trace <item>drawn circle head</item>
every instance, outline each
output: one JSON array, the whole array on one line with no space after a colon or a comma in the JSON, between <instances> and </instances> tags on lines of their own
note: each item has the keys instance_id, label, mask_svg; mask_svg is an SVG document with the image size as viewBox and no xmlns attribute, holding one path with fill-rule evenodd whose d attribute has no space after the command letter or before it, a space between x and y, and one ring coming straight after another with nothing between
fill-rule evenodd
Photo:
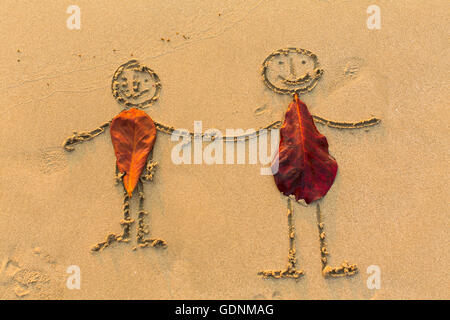
<instances>
[{"instance_id":1,"label":"drawn circle head","mask_svg":"<svg viewBox=\"0 0 450 320\"><path fill-rule=\"evenodd\" d=\"M113 95L119 103L123 105L127 108L135 107L136 108L146 108L150 106L158 100L161 89L161 83L157 74L151 69L142 65L137 60L131 60L119 67L116 71L113 77L111 86Z\"/></svg>"},{"instance_id":2,"label":"drawn circle head","mask_svg":"<svg viewBox=\"0 0 450 320\"><path fill-rule=\"evenodd\" d=\"M299 48L283 48L275 51L268 56L263 63L262 72L263 81L270 89L277 93L286 94L302 93L311 91L316 85L323 72L320 68L317 56L313 53L307 50Z\"/></svg>"}]
</instances>

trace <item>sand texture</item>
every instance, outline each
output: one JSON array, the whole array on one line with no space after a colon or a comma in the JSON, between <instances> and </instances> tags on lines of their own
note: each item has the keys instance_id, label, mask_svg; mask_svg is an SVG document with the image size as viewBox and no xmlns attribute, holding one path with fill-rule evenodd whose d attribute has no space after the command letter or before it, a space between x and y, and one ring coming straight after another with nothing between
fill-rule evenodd
<instances>
[{"instance_id":1,"label":"sand texture","mask_svg":"<svg viewBox=\"0 0 450 320\"><path fill-rule=\"evenodd\" d=\"M450 298L449 243L449 143L449 50L448 39L450 2L446 1L376 1L381 9L381 30L368 30L366 8L375 1L278 0L247 1L76 1L81 10L81 30L67 29L67 1L23 1L1 0L1 45L0 104L0 299L446 299ZM378 126L355 130L338 130L318 124L318 128L328 139L330 151L339 164L338 176L328 194L320 202L331 266L338 266L345 260L358 265L360 272L351 278L322 278L320 245L316 219L316 205L293 204L298 265L305 273L300 279L261 279L259 271L286 267L289 242L287 235L286 197L280 194L271 176L260 174L261 164L207 165L175 165L172 161L170 135L158 133L152 156L158 163L152 182L144 184L145 204L151 237L167 240L167 248L135 248L139 197L134 195L130 202L132 225L130 243L116 243L96 254L89 249L111 233L121 233L123 190L114 184L115 157L108 129L91 141L77 145L74 152L65 152L60 145L73 131L93 130L123 110L111 94L111 80L117 67L133 58L155 70L162 82L161 99L146 111L154 120L191 131L195 120L203 121L203 129L258 128L283 118L291 97L274 93L264 85L260 73L262 62L274 50L286 47L301 47L316 53L324 73L314 90L301 96L313 115L350 122L376 117L382 120ZM66 288L67 268L73 264L81 269L81 289ZM373 264L381 269L381 289L368 289L366 269Z\"/></svg>"}]
</instances>

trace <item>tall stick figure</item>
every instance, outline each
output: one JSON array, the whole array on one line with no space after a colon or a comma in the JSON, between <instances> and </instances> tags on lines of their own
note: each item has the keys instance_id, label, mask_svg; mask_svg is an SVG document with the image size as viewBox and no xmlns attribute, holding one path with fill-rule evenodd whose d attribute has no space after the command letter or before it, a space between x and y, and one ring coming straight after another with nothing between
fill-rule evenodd
<instances>
[{"instance_id":1,"label":"tall stick figure","mask_svg":"<svg viewBox=\"0 0 450 320\"><path fill-rule=\"evenodd\" d=\"M280 141L278 153L272 164L272 170L275 182L280 192L288 197L287 202L288 233L289 241L288 263L285 269L260 271L259 275L264 277L283 278L300 278L305 273L297 265L295 242L295 228L293 224L293 201L303 201L309 204L322 198L329 191L336 177L338 166L336 160L328 153L328 143L326 137L317 130L314 121L332 127L342 129L356 129L376 125L381 121L377 117L353 123L331 121L317 116L311 115L306 105L299 98L299 94L311 91L315 87L323 72L319 64L317 56L308 50L297 48L288 48L275 51L266 58L263 64L262 73L263 80L267 87L277 93L293 95L293 100L290 104L286 113L284 122L280 130ZM338 267L328 267L327 250L325 239L324 223L322 218L319 203L316 207L320 246L322 270L323 277L351 276L358 272L357 265L344 262Z\"/></svg>"}]
</instances>

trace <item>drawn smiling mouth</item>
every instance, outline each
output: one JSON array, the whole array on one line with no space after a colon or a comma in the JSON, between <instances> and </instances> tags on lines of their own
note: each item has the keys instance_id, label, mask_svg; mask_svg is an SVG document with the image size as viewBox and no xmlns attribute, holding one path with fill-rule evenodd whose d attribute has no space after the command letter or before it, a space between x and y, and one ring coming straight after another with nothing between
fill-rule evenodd
<instances>
[{"instance_id":1,"label":"drawn smiling mouth","mask_svg":"<svg viewBox=\"0 0 450 320\"><path fill-rule=\"evenodd\" d=\"M149 89L142 90L137 92L130 92L130 90L128 89L126 90L121 90L121 91L125 97L135 99L139 98L150 91Z\"/></svg>"},{"instance_id":2,"label":"drawn smiling mouth","mask_svg":"<svg viewBox=\"0 0 450 320\"><path fill-rule=\"evenodd\" d=\"M287 79L284 77L280 75L279 76L283 83L289 85L296 85L303 84L311 80L312 78L310 74L308 73L306 73L306 75L297 78L292 80L293 79Z\"/></svg>"}]
</instances>

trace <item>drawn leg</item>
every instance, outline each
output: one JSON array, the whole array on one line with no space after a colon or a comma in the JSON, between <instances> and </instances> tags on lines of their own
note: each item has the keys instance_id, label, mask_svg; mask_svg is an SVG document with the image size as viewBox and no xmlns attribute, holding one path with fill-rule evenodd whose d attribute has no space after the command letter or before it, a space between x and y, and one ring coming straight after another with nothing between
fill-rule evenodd
<instances>
[{"instance_id":1,"label":"drawn leg","mask_svg":"<svg viewBox=\"0 0 450 320\"><path fill-rule=\"evenodd\" d=\"M331 267L326 264L328 263L327 256L329 253L326 247L327 243L325 242L325 238L324 225L319 204L317 204L317 218L319 234L320 244L321 257L322 269L322 273L324 277L336 277L351 276L357 273L358 269L356 264L350 264L346 261L343 262L340 267Z\"/></svg>"},{"instance_id":2,"label":"drawn leg","mask_svg":"<svg viewBox=\"0 0 450 320\"><path fill-rule=\"evenodd\" d=\"M138 183L139 197L139 210L138 215L137 238L137 242L138 246L142 248L147 247L160 247L165 248L167 245L166 241L158 238L145 239L145 235L149 234L148 226L143 219L149 214L144 210L144 195L143 184L140 179Z\"/></svg>"},{"instance_id":3,"label":"drawn leg","mask_svg":"<svg viewBox=\"0 0 450 320\"><path fill-rule=\"evenodd\" d=\"M129 242L130 232L130 228L134 221L130 216L130 211L129 198L128 194L124 188L123 212L124 216L120 223L123 229L123 233L120 235L113 234L109 234L106 238L106 240L95 245L91 250L94 251L101 251L115 242Z\"/></svg>"},{"instance_id":4,"label":"drawn leg","mask_svg":"<svg viewBox=\"0 0 450 320\"><path fill-rule=\"evenodd\" d=\"M264 278L273 278L277 279L286 278L294 278L296 279L300 277L304 274L302 270L297 269L297 263L295 243L295 227L293 224L293 210L292 199L288 197L287 206L288 229L289 243L288 264L284 270L267 270L258 272L258 275L260 275Z\"/></svg>"}]
</instances>

